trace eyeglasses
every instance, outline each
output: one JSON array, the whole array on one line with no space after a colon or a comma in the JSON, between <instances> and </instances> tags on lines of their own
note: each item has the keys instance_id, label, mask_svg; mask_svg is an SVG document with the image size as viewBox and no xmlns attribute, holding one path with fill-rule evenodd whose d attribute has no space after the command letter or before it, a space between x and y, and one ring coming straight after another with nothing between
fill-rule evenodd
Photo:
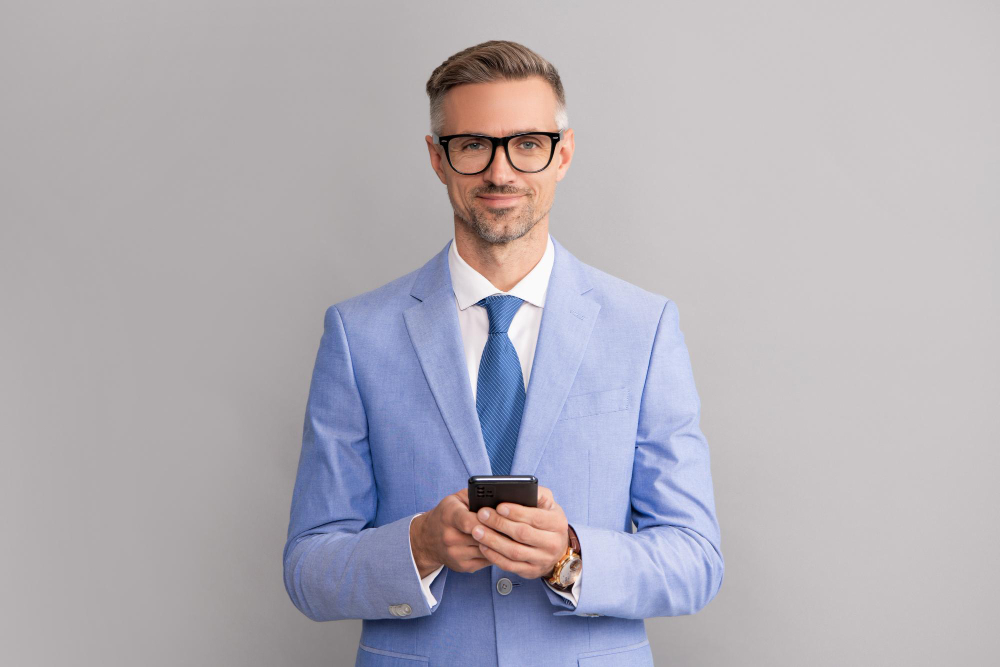
<instances>
[{"instance_id":1,"label":"eyeglasses","mask_svg":"<svg viewBox=\"0 0 1000 667\"><path fill-rule=\"evenodd\" d=\"M503 137L497 137L475 134L459 134L443 136L433 135L435 141L443 146L450 166L456 172L465 175L473 175L484 172L492 163L498 146L503 146L508 161L515 170L526 173L537 173L547 168L554 154L556 143L563 138L563 130L556 132L525 132Z\"/></svg>"}]
</instances>

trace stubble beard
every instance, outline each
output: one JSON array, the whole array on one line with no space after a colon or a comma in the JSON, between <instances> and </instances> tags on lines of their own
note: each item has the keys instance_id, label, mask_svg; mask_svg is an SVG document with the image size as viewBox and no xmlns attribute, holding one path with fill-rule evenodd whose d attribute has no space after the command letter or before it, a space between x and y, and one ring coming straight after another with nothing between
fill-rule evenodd
<instances>
[{"instance_id":1,"label":"stubble beard","mask_svg":"<svg viewBox=\"0 0 1000 667\"><path fill-rule=\"evenodd\" d=\"M534 205L529 197L525 196L523 204L499 208L489 208L478 203L474 197L473 202L468 208L469 216L464 215L457 207L453 207L456 215L477 237L490 244L505 244L520 238L529 232L545 215L536 217Z\"/></svg>"}]
</instances>

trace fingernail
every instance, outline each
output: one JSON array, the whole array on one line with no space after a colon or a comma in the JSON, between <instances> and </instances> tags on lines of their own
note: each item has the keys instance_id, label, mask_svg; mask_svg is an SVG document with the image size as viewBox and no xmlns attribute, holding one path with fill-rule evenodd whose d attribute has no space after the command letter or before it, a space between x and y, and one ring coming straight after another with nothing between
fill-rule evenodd
<instances>
[{"instance_id":1,"label":"fingernail","mask_svg":"<svg viewBox=\"0 0 1000 667\"><path fill-rule=\"evenodd\" d=\"M484 533L483 529L478 527L473 530L473 535L476 539L480 539L483 537Z\"/></svg>"},{"instance_id":2,"label":"fingernail","mask_svg":"<svg viewBox=\"0 0 1000 667\"><path fill-rule=\"evenodd\" d=\"M509 508L506 506L501 506L497 509L499 513L504 516L508 516L509 514Z\"/></svg>"},{"instance_id":3,"label":"fingernail","mask_svg":"<svg viewBox=\"0 0 1000 667\"><path fill-rule=\"evenodd\" d=\"M490 513L489 509L484 509L482 513L482 515L484 520L488 520L490 516Z\"/></svg>"}]
</instances>

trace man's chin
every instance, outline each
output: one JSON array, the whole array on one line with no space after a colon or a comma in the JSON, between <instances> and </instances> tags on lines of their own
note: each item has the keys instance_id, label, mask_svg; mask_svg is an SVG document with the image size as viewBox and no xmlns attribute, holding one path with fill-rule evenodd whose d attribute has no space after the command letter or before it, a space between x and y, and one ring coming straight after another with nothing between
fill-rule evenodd
<instances>
[{"instance_id":1,"label":"man's chin","mask_svg":"<svg viewBox=\"0 0 1000 667\"><path fill-rule=\"evenodd\" d=\"M491 243L502 244L508 243L522 237L528 233L532 226L523 226L514 221L508 224L499 223L493 224L489 221L483 221L481 218L477 223L470 225L477 236L486 241Z\"/></svg>"}]
</instances>

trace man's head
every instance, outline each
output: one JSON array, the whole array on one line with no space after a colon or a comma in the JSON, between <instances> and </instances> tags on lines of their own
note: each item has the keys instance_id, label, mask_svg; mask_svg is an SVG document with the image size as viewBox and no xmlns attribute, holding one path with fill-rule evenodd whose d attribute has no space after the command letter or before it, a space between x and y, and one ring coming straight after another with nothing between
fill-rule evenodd
<instances>
[{"instance_id":1,"label":"man's head","mask_svg":"<svg viewBox=\"0 0 1000 667\"><path fill-rule=\"evenodd\" d=\"M521 237L544 219L546 228L557 183L567 172L574 148L573 130L568 128L564 91L557 71L550 63L529 49L514 42L493 40L468 48L453 55L434 70L425 87L429 96L432 136L426 136L432 166L447 188L456 218L483 241L495 244L507 243ZM476 161L467 154L492 151L491 141L450 140L446 148L436 141L437 137L466 134L502 137L529 131L564 132L552 147L546 137L511 139L507 150L499 146L485 171L470 175L462 174L482 167L464 168L459 160ZM526 156L530 151L540 151L552 160L538 172L526 173L546 162L531 163Z\"/></svg>"}]
</instances>

